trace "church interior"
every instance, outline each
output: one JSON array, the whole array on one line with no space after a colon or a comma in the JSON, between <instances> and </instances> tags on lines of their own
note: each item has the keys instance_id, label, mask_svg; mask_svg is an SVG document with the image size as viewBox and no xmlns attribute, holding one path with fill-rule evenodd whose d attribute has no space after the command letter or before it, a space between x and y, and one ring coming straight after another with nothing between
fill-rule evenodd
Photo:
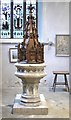
<instances>
[{"instance_id":1,"label":"church interior","mask_svg":"<svg viewBox=\"0 0 71 120\"><path fill-rule=\"evenodd\" d=\"M36 2L36 0L25 0L27 1L21 0L1 0L0 15L1 13L0 26L0 97L3 99L0 99L0 117L3 118L69 118L69 99L70 83L69 74L70 76L69 69L69 2L45 2L44 0ZM37 94L36 93L35 83L37 84L38 84L38 93L44 95L46 101L46 105L48 109L48 111L45 115L43 110L43 114L36 114L36 115L32 113L30 116L29 112L26 116L26 114L20 114L19 109L18 114L14 114L12 110L13 110L15 96L18 94L21 94L24 89L24 83L27 84L28 88L26 88L27 94L33 94L27 89L31 87L30 86L30 85L28 81L32 81L32 82L31 82L33 86L32 89L34 90L34 94ZM23 64L26 64L27 68L25 67L23 68L27 70L28 72L30 68L31 68L29 77L27 78L22 77L21 71L22 72L27 76L26 73L22 68ZM23 48L23 47L26 43L22 41L27 41L27 38L29 38L28 47ZM21 48L25 49L26 48L26 58L23 56L25 56L25 52L19 52L23 50L18 48L20 44ZM17 62L22 64L19 66L18 71L16 67L16 65L17 67ZM23 59L28 62L24 63L21 63ZM39 82L37 77L34 77L36 75L40 77ZM35 46L31 45L33 44L33 40L35 40ZM20 74L16 75L15 74L16 70ZM45 77L41 77L43 73L46 73L46 75L43 75ZM28 98L23 97L24 99L28 101ZM45 65L44 69L42 68L43 66L43 62ZM23 78L26 82L23 83ZM35 30L34 35L33 34L33 31L33 30ZM31 112L33 107L31 105ZM35 75L32 75L32 70L34 74ZM36 113L39 111L36 108L37 112ZM36 53L36 49L37 51L37 56ZM30 77L31 74L33 77ZM34 80L36 82L34 83L33 83ZM33 100L36 101L36 98ZM40 73L36 73L38 71ZM38 70L35 72L36 71L34 69ZM32 48L32 50L29 49ZM34 36L33 38L32 35ZM34 47L29 47L32 46ZM35 65L36 67L33 66ZM37 69L39 68L40 70ZM24 104L26 103L25 101Z\"/></svg>"}]
</instances>

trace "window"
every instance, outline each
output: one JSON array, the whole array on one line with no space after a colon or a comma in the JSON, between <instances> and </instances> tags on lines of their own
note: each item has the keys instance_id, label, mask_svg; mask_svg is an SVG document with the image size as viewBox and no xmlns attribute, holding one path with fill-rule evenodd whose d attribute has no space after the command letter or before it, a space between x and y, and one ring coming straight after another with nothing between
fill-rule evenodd
<instances>
[{"instance_id":1,"label":"window","mask_svg":"<svg viewBox=\"0 0 71 120\"><path fill-rule=\"evenodd\" d=\"M8 0L6 2L2 1L1 6L1 38L10 38L10 30L11 28L10 27L11 15L10 16L11 10L10 1Z\"/></svg>"},{"instance_id":2,"label":"window","mask_svg":"<svg viewBox=\"0 0 71 120\"><path fill-rule=\"evenodd\" d=\"M14 1L7 0L3 0L3 1L1 0L1 34L1 38L23 38L23 34L25 22L27 19L28 13L29 15L27 7L31 4L30 3L29 1L31 0L27 0L25 3L23 0L19 1L21 0L12 0ZM37 19L37 2L35 1L31 1L31 3L35 8L33 12L33 14L35 18L36 25L37 27L37 22L38 24Z\"/></svg>"},{"instance_id":3,"label":"window","mask_svg":"<svg viewBox=\"0 0 71 120\"><path fill-rule=\"evenodd\" d=\"M13 38L23 38L23 25L24 27L23 23L24 19L23 14L23 1L16 2L18 1L18 0L14 2L13 3Z\"/></svg>"},{"instance_id":4,"label":"window","mask_svg":"<svg viewBox=\"0 0 71 120\"><path fill-rule=\"evenodd\" d=\"M35 22L37 27L37 15L38 11L37 13L37 7L38 5L36 1L34 0L35 1L31 1L32 6L34 7L33 11L33 15L35 18ZM29 13L28 9L27 9L30 4L30 0L27 0L26 3L26 21L27 19L27 18L29 14Z\"/></svg>"}]
</instances>

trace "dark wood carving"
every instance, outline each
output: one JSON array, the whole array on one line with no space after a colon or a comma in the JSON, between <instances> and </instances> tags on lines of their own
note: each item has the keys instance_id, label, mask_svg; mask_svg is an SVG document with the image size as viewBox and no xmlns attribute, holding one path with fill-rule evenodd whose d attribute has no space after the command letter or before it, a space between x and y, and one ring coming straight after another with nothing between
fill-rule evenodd
<instances>
[{"instance_id":1,"label":"dark wood carving","mask_svg":"<svg viewBox=\"0 0 71 120\"><path fill-rule=\"evenodd\" d=\"M34 21L35 19L33 15L32 17L32 10L35 8L31 6L33 5L31 3L29 7L28 6L29 14L29 15L27 19L28 19L26 23L25 24L24 34L24 38L23 42L18 44L18 62L25 61L27 63L43 63L44 61L44 45L39 42L38 39L38 35L36 26Z\"/></svg>"}]
</instances>

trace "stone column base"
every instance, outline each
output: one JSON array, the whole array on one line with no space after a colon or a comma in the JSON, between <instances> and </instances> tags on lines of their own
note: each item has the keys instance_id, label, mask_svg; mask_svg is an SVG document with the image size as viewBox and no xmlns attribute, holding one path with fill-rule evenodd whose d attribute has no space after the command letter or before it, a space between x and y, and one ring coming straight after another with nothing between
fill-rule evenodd
<instances>
[{"instance_id":1,"label":"stone column base","mask_svg":"<svg viewBox=\"0 0 71 120\"><path fill-rule=\"evenodd\" d=\"M46 101L43 95L44 94L40 94L40 96L41 104L39 106L35 107L29 107L21 104L20 102L21 94L17 94L15 98L13 109L13 114L24 115L47 115L48 113L48 109Z\"/></svg>"}]
</instances>

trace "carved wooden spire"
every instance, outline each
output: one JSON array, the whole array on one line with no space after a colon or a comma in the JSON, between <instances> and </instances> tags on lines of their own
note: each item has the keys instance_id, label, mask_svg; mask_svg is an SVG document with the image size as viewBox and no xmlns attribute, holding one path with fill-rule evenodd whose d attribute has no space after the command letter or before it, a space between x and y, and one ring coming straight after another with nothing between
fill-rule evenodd
<instances>
[{"instance_id":1,"label":"carved wooden spire","mask_svg":"<svg viewBox=\"0 0 71 120\"><path fill-rule=\"evenodd\" d=\"M44 48L43 44L41 44L38 40L38 36L37 29L35 23L35 19L33 15L32 15L34 7L33 7L31 3L29 7L28 6L29 13L29 17L28 15L27 20L25 24L24 35L24 39L22 43L18 45L18 62L22 61L26 61L26 63L40 63L44 62Z\"/></svg>"}]
</instances>

